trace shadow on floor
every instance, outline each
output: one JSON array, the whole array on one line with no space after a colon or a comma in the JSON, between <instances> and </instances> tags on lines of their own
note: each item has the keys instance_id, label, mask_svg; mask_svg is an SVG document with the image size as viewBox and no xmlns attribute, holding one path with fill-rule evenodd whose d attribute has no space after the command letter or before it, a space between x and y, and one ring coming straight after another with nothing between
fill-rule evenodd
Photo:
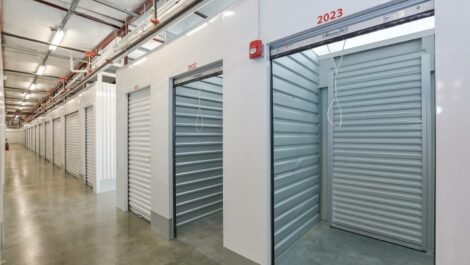
<instances>
[{"instance_id":1,"label":"shadow on floor","mask_svg":"<svg viewBox=\"0 0 470 265\"><path fill-rule=\"evenodd\" d=\"M433 255L363 236L341 230L332 228L325 224L321 223L314 227L289 249L277 259L276 265L433 265Z\"/></svg>"},{"instance_id":2,"label":"shadow on floor","mask_svg":"<svg viewBox=\"0 0 470 265\"><path fill-rule=\"evenodd\" d=\"M187 244L199 252L209 257L219 263L223 263L223 212L214 214L205 218L178 228L177 233L177 239Z\"/></svg>"}]
</instances>

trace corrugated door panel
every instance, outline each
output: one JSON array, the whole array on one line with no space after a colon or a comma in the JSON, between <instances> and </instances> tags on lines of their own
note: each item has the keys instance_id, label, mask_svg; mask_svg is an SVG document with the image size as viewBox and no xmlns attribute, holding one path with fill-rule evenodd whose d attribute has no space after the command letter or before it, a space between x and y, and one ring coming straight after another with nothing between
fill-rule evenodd
<instances>
[{"instance_id":1,"label":"corrugated door panel","mask_svg":"<svg viewBox=\"0 0 470 265\"><path fill-rule=\"evenodd\" d=\"M53 120L53 161L56 166L61 167L63 166L63 155L62 124L60 118L56 118L58 119Z\"/></svg>"},{"instance_id":2,"label":"corrugated door panel","mask_svg":"<svg viewBox=\"0 0 470 265\"><path fill-rule=\"evenodd\" d=\"M422 75L422 51L395 46L376 50L370 55L366 52L361 53L361 59L357 55L344 57L343 66L338 77L338 96L343 116L343 124L341 128L330 128L330 150L333 154L330 159L330 172L332 179L332 226L422 250L425 250L426 226L427 188L425 184L428 178L425 160L425 110L422 100L430 102L431 98L422 98L429 94L430 87L423 86ZM334 115L335 122L339 121L339 110L335 106ZM330 84L330 102L332 88Z\"/></svg>"},{"instance_id":3,"label":"corrugated door panel","mask_svg":"<svg viewBox=\"0 0 470 265\"><path fill-rule=\"evenodd\" d=\"M70 114L65 117L66 122L65 127L66 136L65 155L65 160L66 172L76 177L79 177L80 169L80 139L79 132L80 128L79 121L79 116L78 111L74 113Z\"/></svg>"},{"instance_id":4,"label":"corrugated door panel","mask_svg":"<svg viewBox=\"0 0 470 265\"><path fill-rule=\"evenodd\" d=\"M45 128L44 124L40 124L39 127L39 131L40 139L39 137L40 142L39 145L40 149L39 155L40 153L40 157L45 157L45 140L46 142L45 135Z\"/></svg>"},{"instance_id":5,"label":"corrugated door panel","mask_svg":"<svg viewBox=\"0 0 470 265\"><path fill-rule=\"evenodd\" d=\"M318 58L311 50L273 60L272 70L273 76L273 128L274 192L274 239L275 257L278 257L315 224L319 221L320 206L319 201L320 190L319 185L319 156L320 152L319 145L320 131L319 110L319 87Z\"/></svg>"},{"instance_id":6,"label":"corrugated door panel","mask_svg":"<svg viewBox=\"0 0 470 265\"><path fill-rule=\"evenodd\" d=\"M151 130L151 116L150 89L145 89L129 94L128 103L128 157L129 205L130 211L140 216L149 221L151 216L151 171L150 166L151 150L150 146Z\"/></svg>"},{"instance_id":7,"label":"corrugated door panel","mask_svg":"<svg viewBox=\"0 0 470 265\"><path fill-rule=\"evenodd\" d=\"M176 225L180 226L205 217L222 210L223 198L223 147L222 143L223 135L223 101L222 76L217 76L175 87L175 174L176 196Z\"/></svg>"},{"instance_id":8,"label":"corrugated door panel","mask_svg":"<svg viewBox=\"0 0 470 265\"><path fill-rule=\"evenodd\" d=\"M35 152L38 156L40 153L40 133L39 126L35 126Z\"/></svg>"},{"instance_id":9,"label":"corrugated door panel","mask_svg":"<svg viewBox=\"0 0 470 265\"><path fill-rule=\"evenodd\" d=\"M86 169L86 181L87 185L93 187L95 179L95 121L94 110L93 106L86 108L85 113L86 111Z\"/></svg>"},{"instance_id":10,"label":"corrugated door panel","mask_svg":"<svg viewBox=\"0 0 470 265\"><path fill-rule=\"evenodd\" d=\"M45 147L46 151L45 150L46 156L46 158L48 161L52 161L52 126L51 122L47 122L45 123L46 139L46 143Z\"/></svg>"}]
</instances>

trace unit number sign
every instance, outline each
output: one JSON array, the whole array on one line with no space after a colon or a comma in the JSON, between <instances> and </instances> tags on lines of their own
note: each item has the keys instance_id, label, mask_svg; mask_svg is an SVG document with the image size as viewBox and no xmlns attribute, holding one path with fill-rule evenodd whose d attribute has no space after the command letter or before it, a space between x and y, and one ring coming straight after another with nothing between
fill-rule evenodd
<instances>
[{"instance_id":1,"label":"unit number sign","mask_svg":"<svg viewBox=\"0 0 470 265\"><path fill-rule=\"evenodd\" d=\"M317 17L317 25L320 25L334 20L343 16L344 15L343 8L337 8L339 9L328 12L324 13L324 14Z\"/></svg>"}]
</instances>

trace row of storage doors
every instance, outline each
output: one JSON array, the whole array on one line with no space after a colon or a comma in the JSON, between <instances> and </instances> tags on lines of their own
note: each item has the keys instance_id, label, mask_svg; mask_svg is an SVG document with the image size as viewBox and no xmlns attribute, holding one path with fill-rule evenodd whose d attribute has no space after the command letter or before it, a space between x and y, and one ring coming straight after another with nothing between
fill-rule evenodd
<instances>
[{"instance_id":1,"label":"row of storage doors","mask_svg":"<svg viewBox=\"0 0 470 265\"><path fill-rule=\"evenodd\" d=\"M54 119L27 129L26 134L26 138L27 148L48 161L59 167L63 167L65 158L65 168L66 172L76 177L79 177L81 156L80 151L81 147L80 138L80 121L78 111L65 116L65 129L61 118ZM85 109L85 167L86 181L88 185L93 186L95 175L95 114L92 106ZM65 135L65 147L63 140Z\"/></svg>"}]
</instances>

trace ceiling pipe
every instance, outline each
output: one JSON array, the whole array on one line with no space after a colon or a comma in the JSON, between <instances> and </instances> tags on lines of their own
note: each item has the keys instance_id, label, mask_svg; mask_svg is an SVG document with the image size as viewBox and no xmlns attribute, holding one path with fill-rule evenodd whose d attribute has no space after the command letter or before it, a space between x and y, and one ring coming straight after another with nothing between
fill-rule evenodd
<instances>
[{"instance_id":1,"label":"ceiling pipe","mask_svg":"<svg viewBox=\"0 0 470 265\"><path fill-rule=\"evenodd\" d=\"M70 56L70 71L73 73L86 73L89 71L87 70L80 70L74 69L74 61L73 56Z\"/></svg>"},{"instance_id":2,"label":"ceiling pipe","mask_svg":"<svg viewBox=\"0 0 470 265\"><path fill-rule=\"evenodd\" d=\"M150 30L142 35L137 39L131 43L124 49L110 57L105 60L106 62L97 67L81 81L71 89L55 98L55 95L52 99L52 105L49 106L45 105L40 107L36 112L35 116L32 117L28 120L32 120L41 115L45 112L54 107L59 102L67 97L67 96L72 95L78 92L85 87L84 85L88 82L99 72L107 68L109 64L125 55L135 48L143 42L154 36L160 29L173 22L194 7L205 1L206 0L194 0L176 12L170 17L160 22L160 24L156 27L151 28Z\"/></svg>"},{"instance_id":3,"label":"ceiling pipe","mask_svg":"<svg viewBox=\"0 0 470 265\"><path fill-rule=\"evenodd\" d=\"M2 34L5 36L16 38L42 44L50 46L51 45L53 45L52 43L38 40L27 37L22 36L15 34L3 31ZM59 48L73 51L81 53L86 53L86 51L84 50L79 49L65 46L59 45L55 45L53 46L57 46Z\"/></svg>"}]
</instances>

